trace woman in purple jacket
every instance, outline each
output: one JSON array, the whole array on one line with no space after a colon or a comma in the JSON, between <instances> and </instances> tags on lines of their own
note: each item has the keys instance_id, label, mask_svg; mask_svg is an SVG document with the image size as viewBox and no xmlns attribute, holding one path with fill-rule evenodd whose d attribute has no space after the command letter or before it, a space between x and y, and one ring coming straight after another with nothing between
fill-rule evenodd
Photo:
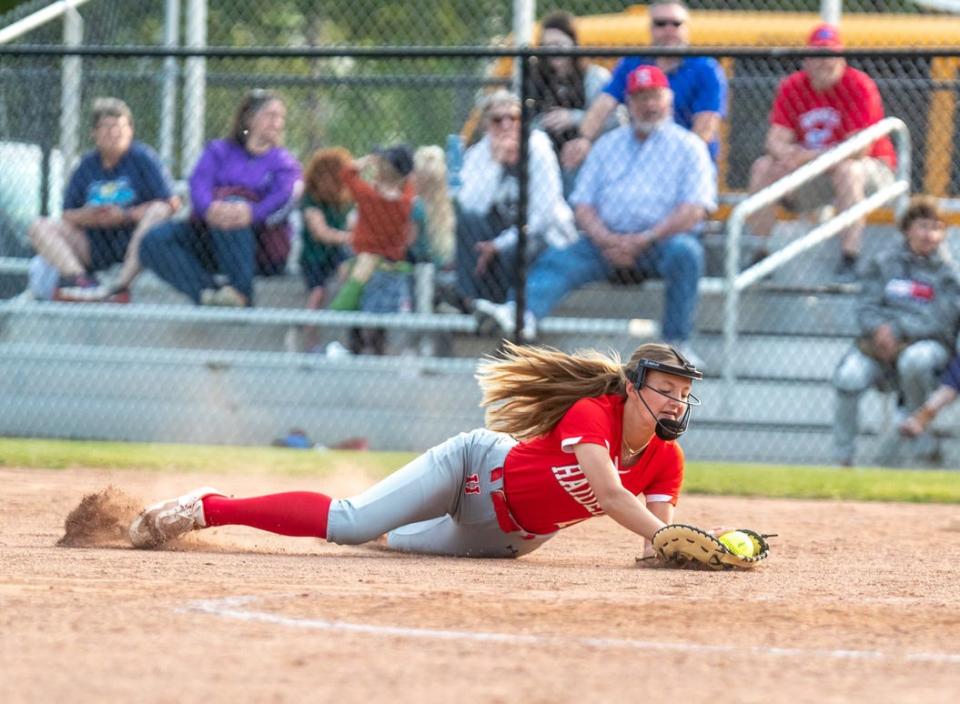
<instances>
[{"instance_id":1,"label":"woman in purple jacket","mask_svg":"<svg viewBox=\"0 0 960 704\"><path fill-rule=\"evenodd\" d=\"M253 304L253 278L255 274L271 275L283 272L290 249L289 213L301 189L301 167L295 157L282 147L286 110L284 103L276 94L265 90L253 90L246 94L236 110L228 138L211 141L202 154L189 180L193 214L189 221L165 223L149 231L141 246L141 263L199 305L249 306ZM217 286L214 275L220 274L227 280L223 286Z\"/></svg>"}]
</instances>

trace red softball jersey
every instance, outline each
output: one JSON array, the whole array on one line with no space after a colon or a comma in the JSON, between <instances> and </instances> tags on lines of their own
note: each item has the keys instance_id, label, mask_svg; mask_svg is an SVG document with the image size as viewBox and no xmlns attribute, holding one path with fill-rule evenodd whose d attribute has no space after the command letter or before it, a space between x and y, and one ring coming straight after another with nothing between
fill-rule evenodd
<instances>
[{"instance_id":1,"label":"red softball jersey","mask_svg":"<svg viewBox=\"0 0 960 704\"><path fill-rule=\"evenodd\" d=\"M616 394L578 400L549 434L517 444L508 454L504 463L504 490L511 513L521 527L532 533L544 534L604 513L573 453L574 445L589 443L606 447L624 487L635 495L644 494L646 501L668 501L676 506L682 484L684 461L682 449L675 441L664 441L654 436L638 460L628 467L621 467L622 427L625 399Z\"/></svg>"},{"instance_id":2,"label":"red softball jersey","mask_svg":"<svg viewBox=\"0 0 960 704\"><path fill-rule=\"evenodd\" d=\"M816 92L806 72L798 71L785 78L780 85L772 107L770 122L792 130L800 144L809 149L821 150L841 142L854 133L874 124L885 117L882 99L875 83L867 74L848 66L837 83L823 92ZM869 154L895 168L896 158L894 147L887 136L874 142Z\"/></svg>"}]
</instances>

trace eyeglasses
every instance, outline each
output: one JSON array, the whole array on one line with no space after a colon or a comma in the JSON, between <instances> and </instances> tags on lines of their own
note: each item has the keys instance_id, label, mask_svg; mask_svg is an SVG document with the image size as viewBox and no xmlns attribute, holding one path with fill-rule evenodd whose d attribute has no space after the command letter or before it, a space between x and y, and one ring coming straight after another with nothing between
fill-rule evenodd
<instances>
[{"instance_id":1,"label":"eyeglasses","mask_svg":"<svg viewBox=\"0 0 960 704\"><path fill-rule=\"evenodd\" d=\"M686 22L683 20L661 19L653 19L651 24L655 27L659 28L663 28L669 26L676 28L680 27Z\"/></svg>"},{"instance_id":2,"label":"eyeglasses","mask_svg":"<svg viewBox=\"0 0 960 704\"><path fill-rule=\"evenodd\" d=\"M519 117L515 114L509 113L508 114L492 115L489 118L489 120L492 125L499 126L506 122L515 122L519 121Z\"/></svg>"}]
</instances>

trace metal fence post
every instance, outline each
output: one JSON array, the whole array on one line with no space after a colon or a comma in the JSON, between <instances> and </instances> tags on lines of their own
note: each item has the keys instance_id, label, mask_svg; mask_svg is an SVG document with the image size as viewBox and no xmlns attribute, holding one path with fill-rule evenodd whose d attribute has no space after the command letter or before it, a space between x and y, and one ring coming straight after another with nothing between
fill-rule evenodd
<instances>
[{"instance_id":1,"label":"metal fence post","mask_svg":"<svg viewBox=\"0 0 960 704\"><path fill-rule=\"evenodd\" d=\"M73 168L79 148L79 126L81 111L82 87L82 60L80 56L67 56L62 60L61 79L60 132L59 148L63 159L65 172ZM83 19L74 7L69 7L64 14L64 45L70 47L82 46L83 41Z\"/></svg>"},{"instance_id":2,"label":"metal fence post","mask_svg":"<svg viewBox=\"0 0 960 704\"><path fill-rule=\"evenodd\" d=\"M176 116L177 76L177 59L173 56L164 58L160 122L159 145L160 158L173 172L174 139ZM164 46L172 48L179 46L181 0L165 0L164 33Z\"/></svg>"},{"instance_id":3,"label":"metal fence post","mask_svg":"<svg viewBox=\"0 0 960 704\"><path fill-rule=\"evenodd\" d=\"M514 45L519 48L529 47L532 43L534 21L536 5L536 0L513 0L513 25ZM515 62L513 74L514 91L519 95L522 89L521 84L523 80L521 73L522 69Z\"/></svg>"},{"instance_id":4,"label":"metal fence post","mask_svg":"<svg viewBox=\"0 0 960 704\"><path fill-rule=\"evenodd\" d=\"M183 131L182 154L180 169L181 175L186 179L203 149L205 112L206 59L202 57L191 57L186 59L185 68L183 110ZM207 40L207 0L190 0L188 6L186 36L186 45L191 48L205 48Z\"/></svg>"},{"instance_id":5,"label":"metal fence post","mask_svg":"<svg viewBox=\"0 0 960 704\"><path fill-rule=\"evenodd\" d=\"M515 340L521 345L524 340L523 328L527 304L526 297L526 254L528 243L528 220L527 216L529 199L529 140L533 106L532 99L528 99L530 72L530 63L537 59L522 52L518 52L521 69L520 93L521 117L519 152L517 226L518 238L516 253L515 312Z\"/></svg>"},{"instance_id":6,"label":"metal fence post","mask_svg":"<svg viewBox=\"0 0 960 704\"><path fill-rule=\"evenodd\" d=\"M841 19L843 0L821 0L820 16L823 21L835 25L839 25Z\"/></svg>"}]
</instances>

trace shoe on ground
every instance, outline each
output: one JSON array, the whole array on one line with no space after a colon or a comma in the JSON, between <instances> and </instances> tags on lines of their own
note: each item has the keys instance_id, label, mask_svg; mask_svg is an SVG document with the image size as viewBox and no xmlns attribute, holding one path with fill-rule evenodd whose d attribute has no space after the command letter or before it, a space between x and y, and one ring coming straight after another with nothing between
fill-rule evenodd
<instances>
[{"instance_id":1,"label":"shoe on ground","mask_svg":"<svg viewBox=\"0 0 960 704\"><path fill-rule=\"evenodd\" d=\"M202 499L211 495L223 495L221 491L208 487L204 487L179 497L159 502L148 507L136 517L129 527L128 534L134 547L144 549L155 548L171 540L181 537L189 532L207 527L203 509Z\"/></svg>"},{"instance_id":2,"label":"shoe on ground","mask_svg":"<svg viewBox=\"0 0 960 704\"><path fill-rule=\"evenodd\" d=\"M233 287L228 284L216 289L204 289L201 293L201 305L207 306L224 307L247 307L247 302L246 297Z\"/></svg>"},{"instance_id":3,"label":"shoe on ground","mask_svg":"<svg viewBox=\"0 0 960 704\"><path fill-rule=\"evenodd\" d=\"M329 446L329 449L338 450L365 451L369 450L369 442L367 437L351 437L335 443Z\"/></svg>"}]
</instances>

